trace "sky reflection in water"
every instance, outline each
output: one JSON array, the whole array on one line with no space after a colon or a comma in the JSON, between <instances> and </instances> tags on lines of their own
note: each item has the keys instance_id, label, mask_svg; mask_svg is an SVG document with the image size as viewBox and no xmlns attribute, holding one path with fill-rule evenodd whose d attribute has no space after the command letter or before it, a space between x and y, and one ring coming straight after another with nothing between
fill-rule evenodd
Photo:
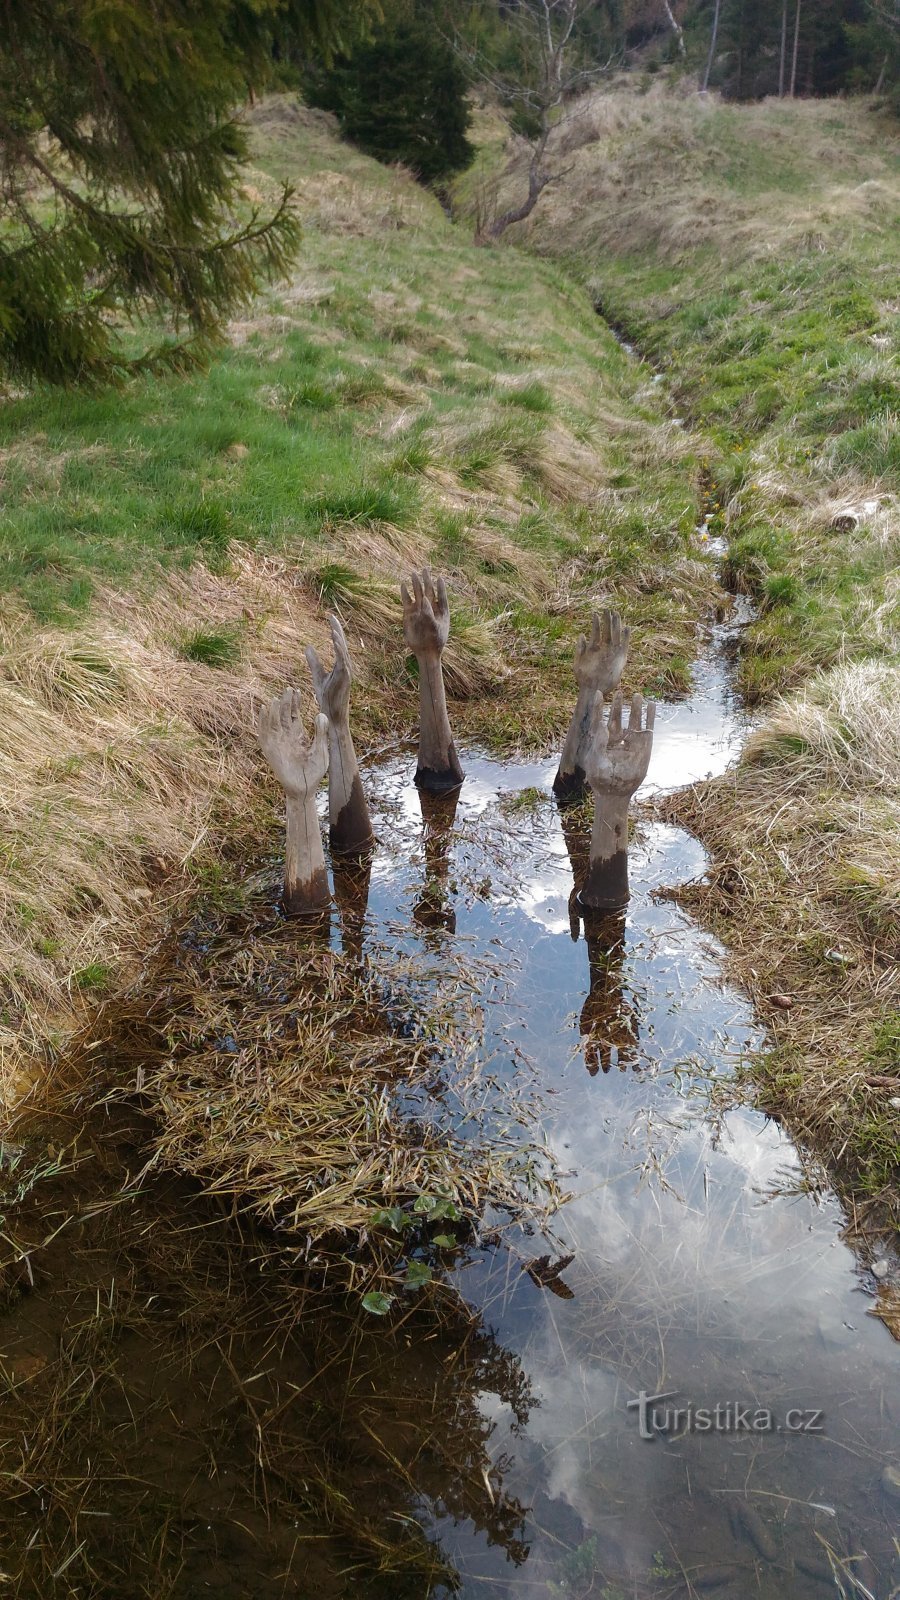
<instances>
[{"instance_id":1,"label":"sky reflection in water","mask_svg":"<svg viewBox=\"0 0 900 1600\"><path fill-rule=\"evenodd\" d=\"M672 1593L684 1570L700 1584L723 1566L721 1594L797 1596L837 1593L819 1534L842 1556L869 1551L881 1597L891 1590L893 1510L879 1483L885 1461L896 1460L900 1406L897 1347L870 1307L853 1255L840 1239L841 1211L834 1200L799 1192L799 1158L781 1129L751 1109L710 1110L708 1084L763 1039L746 999L722 980L720 947L675 902L657 892L703 874L701 846L678 828L642 824L631 853L632 903L586 940L569 903L587 835L562 821L550 794L554 762L499 763L469 755L459 804L443 802L424 819L409 760L383 767L370 784L379 835L390 844L374 861L369 912L371 927L410 930L439 954L443 939L500 952L511 992L487 1013L488 1039L507 1060L512 1033L548 1089L546 1131L575 1195L555 1220L556 1253L575 1255L554 1292L533 1283L520 1262L549 1248L544 1240L522 1240L520 1252L484 1250L457 1272L458 1286L503 1346L519 1354L538 1401L524 1430L494 1395L482 1398L505 1491L532 1508L527 1524L528 1559L517 1568L464 1522L436 1516L435 1529L470 1595L536 1594ZM725 769L742 736L719 662L722 630L710 649L704 692L661 711L649 787L667 787ZM676 1392L671 1405L769 1407L781 1419L790 1408L824 1412L824 1435L697 1434L643 1441L627 1401L639 1390ZM509 799L529 788L540 793L518 810ZM871 1585L873 1568L860 1562L852 1570Z\"/></svg>"}]
</instances>

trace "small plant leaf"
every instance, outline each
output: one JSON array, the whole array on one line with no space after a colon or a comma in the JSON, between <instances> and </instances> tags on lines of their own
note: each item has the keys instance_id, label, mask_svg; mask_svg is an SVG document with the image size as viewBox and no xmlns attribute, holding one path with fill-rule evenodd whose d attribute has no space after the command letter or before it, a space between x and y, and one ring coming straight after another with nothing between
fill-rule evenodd
<instances>
[{"instance_id":1,"label":"small plant leaf","mask_svg":"<svg viewBox=\"0 0 900 1600\"><path fill-rule=\"evenodd\" d=\"M370 1214L371 1227L387 1227L396 1232L400 1232L411 1224L411 1219L401 1207L379 1208L374 1209Z\"/></svg>"},{"instance_id":2,"label":"small plant leaf","mask_svg":"<svg viewBox=\"0 0 900 1600\"><path fill-rule=\"evenodd\" d=\"M414 1210L417 1214L424 1214L430 1222L442 1219L459 1220L460 1214L458 1209L452 1200L425 1195L419 1195L415 1201Z\"/></svg>"},{"instance_id":3,"label":"small plant leaf","mask_svg":"<svg viewBox=\"0 0 900 1600\"><path fill-rule=\"evenodd\" d=\"M446 1233L442 1233L434 1235L433 1243L442 1248L450 1248L456 1245L456 1239L452 1236Z\"/></svg>"},{"instance_id":4,"label":"small plant leaf","mask_svg":"<svg viewBox=\"0 0 900 1600\"><path fill-rule=\"evenodd\" d=\"M419 1261L411 1261L408 1265L405 1280L406 1287L413 1288L419 1288L430 1282L432 1278L431 1268Z\"/></svg>"},{"instance_id":5,"label":"small plant leaf","mask_svg":"<svg viewBox=\"0 0 900 1600\"><path fill-rule=\"evenodd\" d=\"M362 1298L362 1306L366 1311L376 1315L382 1316L388 1313L395 1297L379 1291L371 1291Z\"/></svg>"}]
</instances>

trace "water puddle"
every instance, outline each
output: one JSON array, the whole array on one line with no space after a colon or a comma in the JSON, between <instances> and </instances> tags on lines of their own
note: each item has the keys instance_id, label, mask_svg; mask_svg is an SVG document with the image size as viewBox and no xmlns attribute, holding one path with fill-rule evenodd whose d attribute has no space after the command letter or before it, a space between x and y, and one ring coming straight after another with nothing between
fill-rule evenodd
<instances>
[{"instance_id":1,"label":"water puddle","mask_svg":"<svg viewBox=\"0 0 900 1600\"><path fill-rule=\"evenodd\" d=\"M670 892L706 870L702 847L679 828L640 821L631 858L632 904L586 933L571 897L589 842L586 813L560 814L550 792L555 761L501 762L467 751L461 795L441 802L418 796L406 754L366 775L379 840L364 905L345 902L331 935L374 950L386 942L427 952L437 970L445 951L492 957L499 979L483 1006L484 1045L499 1078L528 1070L540 1083L544 1134L571 1194L546 1235L484 1224L479 1238L445 1257L456 1309L416 1306L386 1323L308 1289L276 1240L237 1229L186 1187L161 1179L131 1196L120 1129L101 1142L80 1224L41 1254L38 1283L4 1315L6 1366L19 1376L4 1401L4 1471L13 1473L12 1531L22 1594L308 1595L640 1597L711 1593L743 1597L888 1596L899 1580L896 1497L884 1468L898 1462L898 1348L877 1319L833 1196L811 1194L795 1148L775 1124L717 1091L762 1035L745 998L722 979L722 951ZM728 654L740 614L714 631L698 662L696 693L660 709L649 788L664 789L725 770L744 731L729 687ZM92 1423L87 1402L63 1438L27 1406L29 1379L64 1348L72 1383L103 1402ZM50 1431L37 1465L14 1440L26 1429Z\"/></svg>"}]
</instances>

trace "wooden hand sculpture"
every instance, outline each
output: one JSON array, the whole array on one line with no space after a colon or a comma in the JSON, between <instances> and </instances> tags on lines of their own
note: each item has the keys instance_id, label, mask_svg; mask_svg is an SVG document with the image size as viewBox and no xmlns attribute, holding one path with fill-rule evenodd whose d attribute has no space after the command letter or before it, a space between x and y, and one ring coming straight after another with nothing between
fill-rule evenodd
<instances>
[{"instance_id":1,"label":"wooden hand sculpture","mask_svg":"<svg viewBox=\"0 0 900 1600\"><path fill-rule=\"evenodd\" d=\"M412 595L405 583L401 583L405 641L418 661L420 694L420 729L418 763L415 778L416 786L434 792L447 792L460 787L464 776L453 742L445 696L441 659L450 632L450 618L446 587L441 577L433 583L428 569L424 568L421 573L411 573Z\"/></svg>"},{"instance_id":2,"label":"wooden hand sculpture","mask_svg":"<svg viewBox=\"0 0 900 1600\"><path fill-rule=\"evenodd\" d=\"M329 817L331 846L334 851L359 854L373 843L373 833L349 725L349 709L352 668L346 641L340 621L333 614L329 619L335 657L332 669L328 674L314 648L307 646L306 657L312 677L317 704L328 720L329 764Z\"/></svg>"},{"instance_id":3,"label":"wooden hand sculpture","mask_svg":"<svg viewBox=\"0 0 900 1600\"><path fill-rule=\"evenodd\" d=\"M618 686L627 658L631 629L623 625L618 612L607 609L600 614L593 612L590 642L582 634L576 646L574 667L578 690L576 706L567 734L553 788L558 797L563 800L581 799L586 787L585 765L595 695L609 696Z\"/></svg>"},{"instance_id":4,"label":"wooden hand sculpture","mask_svg":"<svg viewBox=\"0 0 900 1600\"><path fill-rule=\"evenodd\" d=\"M580 894L581 903L586 910L604 911L623 907L629 899L627 860L629 800L646 776L651 755L656 706L648 701L644 719L644 702L639 694L632 698L627 730L622 731L622 695L617 692L610 707L608 723L604 719L604 698L597 693L592 712L586 760L586 776L594 795L594 817L588 874Z\"/></svg>"},{"instance_id":5,"label":"wooden hand sculpture","mask_svg":"<svg viewBox=\"0 0 900 1600\"><path fill-rule=\"evenodd\" d=\"M317 715L313 740L307 741L303 727L300 694L295 690L289 688L261 708L257 725L257 736L262 752L286 794L287 836L283 906L288 915L302 915L318 911L331 900L316 806L316 792L328 768L328 718L322 714Z\"/></svg>"}]
</instances>

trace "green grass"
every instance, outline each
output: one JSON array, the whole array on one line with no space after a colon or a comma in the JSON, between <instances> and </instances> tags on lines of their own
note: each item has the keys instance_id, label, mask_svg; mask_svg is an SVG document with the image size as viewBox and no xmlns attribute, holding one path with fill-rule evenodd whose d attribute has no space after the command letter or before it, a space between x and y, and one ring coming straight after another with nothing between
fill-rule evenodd
<instances>
[{"instance_id":1,"label":"green grass","mask_svg":"<svg viewBox=\"0 0 900 1600\"><path fill-rule=\"evenodd\" d=\"M233 665L240 659L241 647L239 631L233 628L206 628L195 630L183 637L178 643L178 654L184 659L216 669Z\"/></svg>"},{"instance_id":2,"label":"green grass","mask_svg":"<svg viewBox=\"0 0 900 1600\"><path fill-rule=\"evenodd\" d=\"M866 102L789 102L739 106L667 93L662 73L643 97L631 78L596 99L598 137L576 153L565 181L547 191L521 238L540 254L564 261L589 287L600 309L664 373L672 410L704 433L709 445L706 479L711 530L729 536L728 574L761 603L762 616L745 634L739 681L751 700L794 684L813 668L845 654L896 653L900 615L890 596L900 556L896 502L887 527L840 533L831 526L830 505L900 495L900 145L897 125ZM507 157L492 125L485 157L496 173ZM500 184L504 202L521 182L521 170Z\"/></svg>"},{"instance_id":3,"label":"green grass","mask_svg":"<svg viewBox=\"0 0 900 1600\"><path fill-rule=\"evenodd\" d=\"M551 423L594 449L599 483L624 454L630 480L654 511L657 543L670 536L696 497L690 460L648 442L666 413L597 324L585 292L557 267L511 253L476 250L466 227L454 228L429 196L402 177L367 160L280 101L277 116L258 113L254 185L282 178L321 185L306 206L297 293L269 293L237 324L236 339L202 373L136 379L115 394L38 392L0 405L0 510L4 520L0 592L17 596L41 624L66 624L91 611L104 589L146 586L158 572L188 572L197 563L225 575L243 550L301 555L305 571L342 561L335 536L344 528L421 530L485 598L490 578L509 579L509 560L490 565L426 481L430 473L457 480L466 490L502 497L521 491L530 506L510 535L531 555L552 562L587 538L579 502L596 487L573 482L570 497L563 467L548 495L541 439ZM598 409L644 430L633 451L595 427ZM230 646L197 636L180 647L190 658L223 665ZM606 535L614 542L628 539L607 507Z\"/></svg>"}]
</instances>

